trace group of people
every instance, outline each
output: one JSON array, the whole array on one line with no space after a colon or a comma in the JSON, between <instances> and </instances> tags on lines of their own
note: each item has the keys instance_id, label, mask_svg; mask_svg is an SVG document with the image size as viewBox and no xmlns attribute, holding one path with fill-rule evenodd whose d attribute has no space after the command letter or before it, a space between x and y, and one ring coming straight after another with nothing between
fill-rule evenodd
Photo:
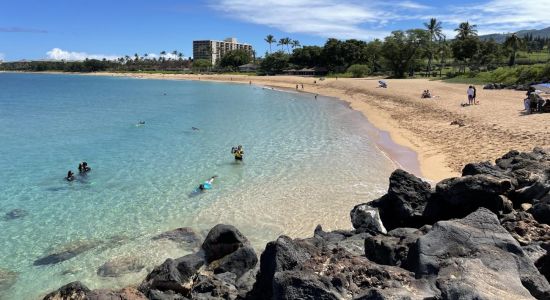
<instances>
[{"instance_id":1,"label":"group of people","mask_svg":"<svg viewBox=\"0 0 550 300\"><path fill-rule=\"evenodd\" d=\"M432 98L432 95L430 91L428 90L424 90L421 96L422 99L427 98Z\"/></svg>"},{"instance_id":2,"label":"group of people","mask_svg":"<svg viewBox=\"0 0 550 300\"><path fill-rule=\"evenodd\" d=\"M524 100L524 105L525 111L529 114L533 113L534 112L546 112L550 111L550 100L546 100L546 101L539 95L540 91L536 91L534 87L530 87L527 92L526 95L527 96Z\"/></svg>"},{"instance_id":3,"label":"group of people","mask_svg":"<svg viewBox=\"0 0 550 300\"><path fill-rule=\"evenodd\" d=\"M207 180L200 184L199 185L197 189L192 193L191 192L191 196L194 196L212 188L212 185L217 175L214 175ZM239 146L232 147L231 152L234 156L235 161L242 161L244 157L244 153L243 146L241 145L237 145Z\"/></svg>"},{"instance_id":4,"label":"group of people","mask_svg":"<svg viewBox=\"0 0 550 300\"><path fill-rule=\"evenodd\" d=\"M86 161L79 163L78 168L79 173L82 175L83 175L90 171L91 169L88 165ZM75 178L75 174L71 171L73 170L69 170L65 179L68 181L73 181Z\"/></svg>"}]
</instances>

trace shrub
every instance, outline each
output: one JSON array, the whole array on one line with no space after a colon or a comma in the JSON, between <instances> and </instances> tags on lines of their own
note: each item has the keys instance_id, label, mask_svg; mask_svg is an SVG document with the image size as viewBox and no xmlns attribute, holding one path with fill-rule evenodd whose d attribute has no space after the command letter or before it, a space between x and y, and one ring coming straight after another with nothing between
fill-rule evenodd
<instances>
[{"instance_id":1,"label":"shrub","mask_svg":"<svg viewBox=\"0 0 550 300\"><path fill-rule=\"evenodd\" d=\"M353 64L355 65L351 65L347 70L348 72L352 74L352 77L357 78L361 78L370 73L370 70L368 66L367 65L357 64Z\"/></svg>"}]
</instances>

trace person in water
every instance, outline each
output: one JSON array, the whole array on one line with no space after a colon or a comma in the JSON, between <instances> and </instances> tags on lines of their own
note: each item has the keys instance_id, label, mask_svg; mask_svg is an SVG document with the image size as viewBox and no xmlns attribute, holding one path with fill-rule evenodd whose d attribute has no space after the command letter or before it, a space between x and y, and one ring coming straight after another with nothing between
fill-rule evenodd
<instances>
[{"instance_id":1,"label":"person in water","mask_svg":"<svg viewBox=\"0 0 550 300\"><path fill-rule=\"evenodd\" d=\"M79 173L83 173L84 171L83 163L79 163L78 168Z\"/></svg>"},{"instance_id":2,"label":"person in water","mask_svg":"<svg viewBox=\"0 0 550 300\"><path fill-rule=\"evenodd\" d=\"M73 181L74 179L74 174L70 169L67 174L66 180L69 181Z\"/></svg>"},{"instance_id":3,"label":"person in water","mask_svg":"<svg viewBox=\"0 0 550 300\"><path fill-rule=\"evenodd\" d=\"M242 145L237 146L239 147L233 147L232 150L232 154L234 154L235 160L239 160L242 161L243 159L244 153L244 149L243 151Z\"/></svg>"},{"instance_id":4,"label":"person in water","mask_svg":"<svg viewBox=\"0 0 550 300\"><path fill-rule=\"evenodd\" d=\"M91 170L92 169L88 166L87 162L83 161L85 162L82 162L82 164L83 172L87 172Z\"/></svg>"},{"instance_id":5,"label":"person in water","mask_svg":"<svg viewBox=\"0 0 550 300\"><path fill-rule=\"evenodd\" d=\"M201 192L211 188L211 186L214 180L217 176L215 175L208 180L201 184L200 184L198 188Z\"/></svg>"}]
</instances>

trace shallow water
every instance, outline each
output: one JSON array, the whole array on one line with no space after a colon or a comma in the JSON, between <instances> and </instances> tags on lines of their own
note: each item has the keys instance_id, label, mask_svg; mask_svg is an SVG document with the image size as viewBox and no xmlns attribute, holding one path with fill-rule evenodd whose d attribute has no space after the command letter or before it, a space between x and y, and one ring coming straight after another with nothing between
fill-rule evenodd
<instances>
[{"instance_id":1,"label":"shallow water","mask_svg":"<svg viewBox=\"0 0 550 300\"><path fill-rule=\"evenodd\" d=\"M0 299L33 299L70 281L81 280L91 288L123 286L141 281L151 267L169 257L181 256L191 251L168 241L151 241L151 237L161 232L188 225L201 233L217 223L228 223L237 226L260 251L266 242L283 233L294 237L311 235L317 223L327 229L350 228L349 211L355 204L378 197L386 190L388 177L395 165L368 139L369 126L363 116L340 101L298 93L283 92L257 86L185 81L148 80L113 77L0 73L0 259L0 269L17 272L17 281L11 287L0 292ZM148 267L139 272L112 279L97 276L97 268L111 258L136 257ZM84 253L55 265L33 266L33 262L51 252L76 245L90 245ZM87 161L93 169L88 175L70 183L62 180L70 168L75 172L80 161ZM212 189L195 197L188 196L202 181L218 174ZM230 149L238 144L244 145L245 159L241 164L233 160ZM28 215L9 220L3 216L13 209L23 209ZM140 119L145 125L135 126Z\"/></svg>"}]
</instances>

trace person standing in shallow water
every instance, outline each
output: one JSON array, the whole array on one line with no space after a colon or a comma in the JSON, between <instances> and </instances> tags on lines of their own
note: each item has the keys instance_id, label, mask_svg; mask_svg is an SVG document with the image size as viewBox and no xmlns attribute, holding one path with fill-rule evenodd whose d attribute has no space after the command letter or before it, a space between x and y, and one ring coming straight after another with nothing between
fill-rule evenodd
<instances>
[{"instance_id":1,"label":"person standing in shallow water","mask_svg":"<svg viewBox=\"0 0 550 300\"><path fill-rule=\"evenodd\" d=\"M243 161L244 151L241 144L237 147L233 147L232 150L232 154L234 154L234 157L236 161Z\"/></svg>"}]
</instances>

